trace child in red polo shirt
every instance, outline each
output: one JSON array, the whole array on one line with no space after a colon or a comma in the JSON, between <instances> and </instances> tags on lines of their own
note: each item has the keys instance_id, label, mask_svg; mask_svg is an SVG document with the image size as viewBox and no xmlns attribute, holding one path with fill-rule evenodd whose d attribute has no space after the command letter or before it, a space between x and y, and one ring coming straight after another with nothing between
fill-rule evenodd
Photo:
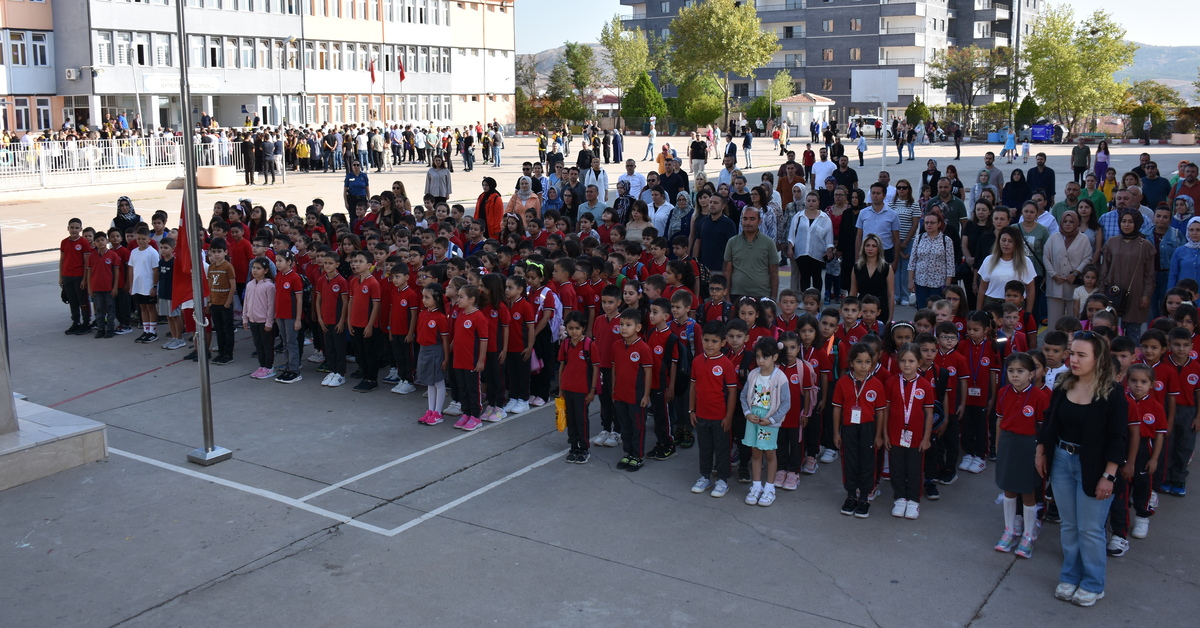
<instances>
[{"instance_id":1,"label":"child in red polo shirt","mask_svg":"<svg viewBox=\"0 0 1200 628\"><path fill-rule=\"evenodd\" d=\"M645 433L646 410L651 404L650 394L652 379L653 362L649 345L641 340L642 314L635 309L630 308L623 311L620 317L620 342L614 344L613 350L614 400L614 410L621 433L621 438L626 455L618 462L617 467L634 473L643 466L643 453Z\"/></svg>"},{"instance_id":2,"label":"child in red polo shirt","mask_svg":"<svg viewBox=\"0 0 1200 628\"><path fill-rule=\"evenodd\" d=\"M857 297L849 296L843 299L840 310L842 321L837 327L834 334L834 339L839 357L839 370L844 373L848 369L849 351L852 346L860 341L869 332L859 319L861 308L861 302Z\"/></svg>"},{"instance_id":3,"label":"child in red polo shirt","mask_svg":"<svg viewBox=\"0 0 1200 628\"><path fill-rule=\"evenodd\" d=\"M779 340L784 345L780 357L780 368L788 379L791 404L780 427L778 442L778 468L773 479L773 486L790 491L796 489L804 457L803 432L810 419L812 410L816 403L816 372L812 365L800 358L801 342L795 331L782 332Z\"/></svg>"},{"instance_id":4,"label":"child in red polo shirt","mask_svg":"<svg viewBox=\"0 0 1200 628\"><path fill-rule=\"evenodd\" d=\"M1011 355L1006 365L1007 385L997 394L995 418L998 423L999 441L996 466L996 484L1004 493L1004 515L1005 531L994 549L1001 552L1011 552L1015 545L1017 557L1031 558L1037 518L1036 492L1043 484L1034 464L1035 442L1037 427L1049 405L1049 393L1034 385L1035 362L1029 354L1021 352ZM1016 524L1017 497L1022 499L1024 528L1018 544Z\"/></svg>"},{"instance_id":5,"label":"child in red polo shirt","mask_svg":"<svg viewBox=\"0 0 1200 628\"><path fill-rule=\"evenodd\" d=\"M594 344L584 333L587 322L584 313L576 311L569 314L564 324L568 338L560 344L558 379L560 383L560 393L565 403L567 432L570 449L565 462L580 464L586 463L590 459L588 436L589 432L588 417L588 408L595 395L595 384L600 366L593 361L592 353Z\"/></svg>"},{"instance_id":6,"label":"child in red polo shirt","mask_svg":"<svg viewBox=\"0 0 1200 628\"><path fill-rule=\"evenodd\" d=\"M317 257L324 271L316 283L315 308L318 318L318 323L324 336L325 362L317 370L329 373L322 382L322 386L337 387L345 384L346 354L345 330L348 316L349 284L338 272L339 259L336 253L328 252Z\"/></svg>"},{"instance_id":7,"label":"child in red polo shirt","mask_svg":"<svg viewBox=\"0 0 1200 628\"><path fill-rule=\"evenodd\" d=\"M886 386L890 407L884 418L885 445L888 450L890 479L894 493L893 517L915 519L919 518L919 505L923 483L922 477L924 452L929 449L933 418L933 406L936 399L935 389L930 381L919 374L921 357L918 345L910 343L899 347L895 355L899 373L891 377Z\"/></svg>"},{"instance_id":8,"label":"child in red polo shirt","mask_svg":"<svg viewBox=\"0 0 1200 628\"><path fill-rule=\"evenodd\" d=\"M1185 483L1188 474L1187 467L1194 451L1195 433L1200 430L1200 419L1197 415L1197 408L1200 404L1200 364L1193 355L1194 341L1190 331L1185 327L1177 327L1169 333L1171 352L1169 360L1178 372L1181 391L1174 409L1167 408L1164 415L1170 434L1166 448L1166 457L1160 462L1158 473L1153 478L1161 485L1163 492L1183 497L1186 493Z\"/></svg>"},{"instance_id":9,"label":"child in red polo shirt","mask_svg":"<svg viewBox=\"0 0 1200 628\"><path fill-rule=\"evenodd\" d=\"M115 300L117 296L119 276L121 265L121 256L108 248L107 235L103 232L97 232L93 240L94 252L89 256L83 284L84 290L96 304L96 338L112 338L115 334Z\"/></svg>"},{"instance_id":10,"label":"child in red polo shirt","mask_svg":"<svg viewBox=\"0 0 1200 628\"><path fill-rule=\"evenodd\" d=\"M884 443L882 436L885 416L888 410L887 397L883 383L871 374L875 366L875 355L869 344L857 342L847 352L847 359L851 370L836 383L832 400L834 424L838 426L834 433L834 444L841 452L843 467L843 482L847 497L840 511L844 515L868 518L870 506L868 495L874 488L876 452Z\"/></svg>"},{"instance_id":11,"label":"child in red polo shirt","mask_svg":"<svg viewBox=\"0 0 1200 628\"><path fill-rule=\"evenodd\" d=\"M1151 478L1161 463L1161 456L1168 427L1162 407L1150 394L1154 373L1140 365L1131 365L1127 373L1128 381L1127 403L1129 411L1129 424L1138 426L1138 435L1130 449L1136 452L1118 475L1122 477L1129 476L1130 493L1115 498L1110 513L1120 505L1126 511L1123 517L1118 511L1116 515L1128 521L1128 504L1131 499L1135 514L1131 536L1140 540L1148 535L1149 517L1155 513L1149 504L1151 491Z\"/></svg>"},{"instance_id":12,"label":"child in red polo shirt","mask_svg":"<svg viewBox=\"0 0 1200 628\"><path fill-rule=\"evenodd\" d=\"M530 407L528 400L530 393L530 363L535 337L534 331L537 318L537 313L529 299L525 297L526 281L522 274L518 272L507 278L505 286L505 297L508 303L509 317L507 354L504 360L505 378L509 400L503 409L507 415L519 414L528 411Z\"/></svg>"},{"instance_id":13,"label":"child in red polo shirt","mask_svg":"<svg viewBox=\"0 0 1200 628\"><path fill-rule=\"evenodd\" d=\"M454 385L460 396L462 415L455 424L456 428L472 431L481 425L482 421L479 417L483 409L480 374L484 369L489 338L489 322L478 306L481 299L479 287L467 285L458 289L457 304L461 311L454 323L452 370Z\"/></svg>"},{"instance_id":14,"label":"child in red polo shirt","mask_svg":"<svg viewBox=\"0 0 1200 628\"><path fill-rule=\"evenodd\" d=\"M993 317L986 312L976 311L969 316L966 328L965 341L958 344L957 350L967 361L966 404L962 420L962 443L964 455L957 469L977 474L986 469L989 446L988 408L993 407L994 392L998 387L998 378L1000 370L999 359L993 347Z\"/></svg>"},{"instance_id":15,"label":"child in red polo shirt","mask_svg":"<svg viewBox=\"0 0 1200 628\"><path fill-rule=\"evenodd\" d=\"M418 355L415 383L428 387L428 410L418 422L428 425L436 425L443 421L443 409L446 398L446 377L450 354L449 320L444 311L444 292L439 284L434 283L422 289L422 308L417 319L417 328L416 341L420 348Z\"/></svg>"},{"instance_id":16,"label":"child in red polo shirt","mask_svg":"<svg viewBox=\"0 0 1200 628\"><path fill-rule=\"evenodd\" d=\"M700 477L690 490L694 493L702 493L712 487L711 497L723 497L727 492L731 468L729 439L737 397L738 378L733 364L722 352L724 326L721 322L713 321L705 325L701 338L703 354L694 359L691 369L691 382L688 401L688 417L695 431L699 454ZM717 478L715 485L710 478L715 467Z\"/></svg>"},{"instance_id":17,"label":"child in red polo shirt","mask_svg":"<svg viewBox=\"0 0 1200 628\"><path fill-rule=\"evenodd\" d=\"M301 345L298 334L302 326L304 281L295 268L295 255L290 251L283 251L276 256L277 273L275 278L276 296L276 324L284 352L284 371L276 377L275 381L288 384L302 380L299 370L301 357L300 352Z\"/></svg>"},{"instance_id":18,"label":"child in red polo shirt","mask_svg":"<svg viewBox=\"0 0 1200 628\"><path fill-rule=\"evenodd\" d=\"M354 276L349 283L349 313L348 322L351 332L351 339L354 344L356 360L362 379L353 389L357 392L370 392L378 388L378 379L380 344L381 336L376 330L380 307L381 291L379 284L371 274L371 257L366 251L357 250L350 253L349 259Z\"/></svg>"},{"instance_id":19,"label":"child in red polo shirt","mask_svg":"<svg viewBox=\"0 0 1200 628\"><path fill-rule=\"evenodd\" d=\"M601 312L596 318L593 325L594 354L600 369L600 414L602 429L591 441L593 445L613 447L620 443L620 430L616 422L613 395L614 388L613 373L613 352L615 343L620 341L620 320L619 311L621 300L621 289L615 285L608 285L602 289L600 298Z\"/></svg>"},{"instance_id":20,"label":"child in red polo shirt","mask_svg":"<svg viewBox=\"0 0 1200 628\"><path fill-rule=\"evenodd\" d=\"M656 439L656 446L645 456L655 460L665 460L676 454L669 413L669 406L674 399L679 355L677 337L672 329L670 301L661 297L652 301L650 309L650 322L652 329L647 341L652 352L653 368L651 387L651 412L654 417L654 432Z\"/></svg>"},{"instance_id":21,"label":"child in red polo shirt","mask_svg":"<svg viewBox=\"0 0 1200 628\"><path fill-rule=\"evenodd\" d=\"M390 391L399 394L409 394L417 389L411 382L413 378L412 345L415 337L420 296L409 283L409 274L407 265L403 263L395 263L391 269L388 294L390 301L388 326L391 352L396 365L398 381Z\"/></svg>"},{"instance_id":22,"label":"child in red polo shirt","mask_svg":"<svg viewBox=\"0 0 1200 628\"><path fill-rule=\"evenodd\" d=\"M507 413L503 408L506 403L505 396L504 375L502 364L505 360L508 347L510 312L504 298L505 281L503 276L495 272L484 274L479 280L481 291L481 310L489 322L489 347L485 359L485 369L482 374L482 381L485 387L486 406L479 418L484 421L496 422L507 418Z\"/></svg>"},{"instance_id":23,"label":"child in red polo shirt","mask_svg":"<svg viewBox=\"0 0 1200 628\"><path fill-rule=\"evenodd\" d=\"M81 335L91 330L90 321L83 318L82 307L87 298L84 280L88 259L92 251L92 246L82 235L82 221L78 218L71 218L68 223L69 236L61 241L60 248L59 273L60 277L59 284L69 305L72 323L65 333L69 335Z\"/></svg>"}]
</instances>

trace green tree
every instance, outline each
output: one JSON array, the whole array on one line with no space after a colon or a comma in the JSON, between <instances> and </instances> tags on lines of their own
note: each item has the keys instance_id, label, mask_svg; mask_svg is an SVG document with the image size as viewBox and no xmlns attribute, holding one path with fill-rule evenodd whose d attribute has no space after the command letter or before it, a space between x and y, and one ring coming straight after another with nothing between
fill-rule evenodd
<instances>
[{"instance_id":1,"label":"green tree","mask_svg":"<svg viewBox=\"0 0 1200 628\"><path fill-rule=\"evenodd\" d=\"M537 80L536 61L533 55L517 55L515 66L515 81L518 88L524 89L525 93L529 95L537 95L536 84Z\"/></svg>"},{"instance_id":2,"label":"green tree","mask_svg":"<svg viewBox=\"0 0 1200 628\"><path fill-rule=\"evenodd\" d=\"M729 79L731 73L750 77L755 69L764 66L781 47L774 31L764 30L753 3L730 0L709 0L705 2L682 7L670 24L670 45L673 50L672 65L680 73L691 76L715 74L722 77L723 111L727 120L730 88Z\"/></svg>"},{"instance_id":3,"label":"green tree","mask_svg":"<svg viewBox=\"0 0 1200 628\"><path fill-rule=\"evenodd\" d=\"M600 42L604 48L604 55L611 68L611 82L620 90L624 91L632 88L640 75L650 70L648 43L644 32L639 28L629 31L624 30L619 16L615 16L601 28Z\"/></svg>"},{"instance_id":4,"label":"green tree","mask_svg":"<svg viewBox=\"0 0 1200 628\"><path fill-rule=\"evenodd\" d=\"M589 117L589 110L579 98L572 94L556 103L555 111L558 117L567 121L581 121Z\"/></svg>"},{"instance_id":5,"label":"green tree","mask_svg":"<svg viewBox=\"0 0 1200 628\"><path fill-rule=\"evenodd\" d=\"M962 105L965 111L965 118L969 123L976 98L990 91L996 80L997 68L1007 64L1007 56L1001 49L982 49L973 45L965 48L950 47L935 54L933 60L927 67L927 84L936 89L944 89L956 101Z\"/></svg>"},{"instance_id":6,"label":"green tree","mask_svg":"<svg viewBox=\"0 0 1200 628\"><path fill-rule=\"evenodd\" d=\"M590 110L593 101L592 88L598 83L599 72L595 57L594 51L589 45L572 42L565 42L565 50L563 58L569 71L572 85L580 101Z\"/></svg>"},{"instance_id":7,"label":"green tree","mask_svg":"<svg viewBox=\"0 0 1200 628\"><path fill-rule=\"evenodd\" d=\"M913 101L906 107L905 114L905 118L909 125L915 125L919 123L930 119L930 111L923 101L918 97L914 97Z\"/></svg>"},{"instance_id":8,"label":"green tree","mask_svg":"<svg viewBox=\"0 0 1200 628\"><path fill-rule=\"evenodd\" d=\"M1177 90L1152 80L1141 80L1130 85L1125 95L1124 102L1117 109L1118 113L1128 116L1128 129L1135 133L1140 133L1145 120L1149 118L1152 124L1151 133L1152 137L1161 137L1170 132L1167 120L1169 116L1176 115L1187 103Z\"/></svg>"},{"instance_id":9,"label":"green tree","mask_svg":"<svg viewBox=\"0 0 1200 628\"><path fill-rule=\"evenodd\" d=\"M697 126L709 124L715 121L722 112L722 101L723 93L718 82L712 75L704 75L690 78L679 87L679 107L688 123Z\"/></svg>"},{"instance_id":10,"label":"green tree","mask_svg":"<svg viewBox=\"0 0 1200 628\"><path fill-rule=\"evenodd\" d=\"M522 87L516 87L514 97L516 118L519 120L526 120L536 117L536 112L529 98Z\"/></svg>"},{"instance_id":11,"label":"green tree","mask_svg":"<svg viewBox=\"0 0 1200 628\"><path fill-rule=\"evenodd\" d=\"M1040 117L1040 108L1036 101L1031 95L1027 94L1022 100L1014 116L1014 124L1017 129L1027 126L1031 126Z\"/></svg>"},{"instance_id":12,"label":"green tree","mask_svg":"<svg viewBox=\"0 0 1200 628\"><path fill-rule=\"evenodd\" d=\"M647 38L649 52L647 72L653 75L655 83L664 89L670 86L677 85L680 81L677 73L673 64L673 52L668 40L655 33L651 32Z\"/></svg>"},{"instance_id":13,"label":"green tree","mask_svg":"<svg viewBox=\"0 0 1200 628\"><path fill-rule=\"evenodd\" d=\"M1073 10L1066 3L1046 6L1035 21L1032 33L1024 37L1024 58L1030 79L1033 94L1042 105L1043 112L1054 116L1070 129L1075 130L1080 121L1092 114L1115 111L1121 103L1128 86L1117 82L1112 77L1113 73L1131 64L1138 45L1124 40L1126 32L1107 12L1098 9L1082 21L1076 22Z\"/></svg>"},{"instance_id":14,"label":"green tree","mask_svg":"<svg viewBox=\"0 0 1200 628\"><path fill-rule=\"evenodd\" d=\"M790 97L796 93L796 87L790 71L781 68L776 74L770 82L767 90L765 94L768 100L768 110L767 115L762 119L766 120L775 117L774 113L777 109L775 103L783 99ZM757 119L758 115L750 119Z\"/></svg>"},{"instance_id":15,"label":"green tree","mask_svg":"<svg viewBox=\"0 0 1200 628\"><path fill-rule=\"evenodd\" d=\"M634 85L625 95L622 105L624 115L633 118L648 118L652 116L665 116L668 111L666 104L658 90L654 86L647 73L643 73L637 80Z\"/></svg>"},{"instance_id":16,"label":"green tree","mask_svg":"<svg viewBox=\"0 0 1200 628\"><path fill-rule=\"evenodd\" d=\"M571 74L566 62L565 58L560 58L553 66L549 76L546 92L547 99L551 101L560 101L572 95L573 91L573 86L571 80Z\"/></svg>"},{"instance_id":17,"label":"green tree","mask_svg":"<svg viewBox=\"0 0 1200 628\"><path fill-rule=\"evenodd\" d=\"M767 96L759 96L752 101L745 108L744 112L747 120L754 120L758 118L766 119L770 117L771 102Z\"/></svg>"}]
</instances>

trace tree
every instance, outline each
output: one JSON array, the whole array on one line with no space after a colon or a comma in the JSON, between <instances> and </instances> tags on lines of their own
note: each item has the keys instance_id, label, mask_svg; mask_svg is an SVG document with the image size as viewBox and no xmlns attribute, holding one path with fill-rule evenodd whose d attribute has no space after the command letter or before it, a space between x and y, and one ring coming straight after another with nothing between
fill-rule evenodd
<instances>
[{"instance_id":1,"label":"tree","mask_svg":"<svg viewBox=\"0 0 1200 628\"><path fill-rule=\"evenodd\" d=\"M722 112L722 92L719 84L712 75L705 75L690 78L679 87L679 108L687 122L696 126L700 126L713 123Z\"/></svg>"},{"instance_id":2,"label":"tree","mask_svg":"<svg viewBox=\"0 0 1200 628\"><path fill-rule=\"evenodd\" d=\"M951 47L935 54L933 60L927 67L927 81L932 88L946 90L953 99L962 104L965 110L965 118L969 123L976 98L989 91L994 86L998 66L1007 65L1007 55L1000 49L982 49L973 45L965 48Z\"/></svg>"},{"instance_id":3,"label":"tree","mask_svg":"<svg viewBox=\"0 0 1200 628\"><path fill-rule=\"evenodd\" d=\"M1019 129L1027 126L1031 126L1040 117L1040 107L1031 95L1027 94L1022 100L1014 116L1014 127Z\"/></svg>"},{"instance_id":4,"label":"tree","mask_svg":"<svg viewBox=\"0 0 1200 628\"><path fill-rule=\"evenodd\" d=\"M592 88L598 83L599 73L595 58L594 51L589 45L572 42L565 42L565 50L563 58L569 71L571 82L580 101L590 110L593 101Z\"/></svg>"},{"instance_id":5,"label":"tree","mask_svg":"<svg viewBox=\"0 0 1200 628\"><path fill-rule=\"evenodd\" d=\"M648 43L644 32L639 28L629 31L624 31L619 16L614 16L611 21L602 27L600 41L604 48L605 57L611 67L611 75L610 79L614 86L623 91L632 88L640 75L650 70Z\"/></svg>"},{"instance_id":6,"label":"tree","mask_svg":"<svg viewBox=\"0 0 1200 628\"><path fill-rule=\"evenodd\" d=\"M622 105L623 111L626 116L636 118L648 118L652 116L665 116L667 112L667 107L661 95L652 83L648 74L644 72L637 80L634 85L624 97Z\"/></svg>"},{"instance_id":7,"label":"tree","mask_svg":"<svg viewBox=\"0 0 1200 628\"><path fill-rule=\"evenodd\" d=\"M646 37L649 51L647 72L652 73L655 83L665 90L669 86L677 85L680 81L673 64L672 50L668 40L652 32Z\"/></svg>"},{"instance_id":8,"label":"tree","mask_svg":"<svg viewBox=\"0 0 1200 628\"><path fill-rule=\"evenodd\" d=\"M537 81L536 58L532 55L516 55L515 76L516 87L524 90L526 94L533 96L537 95L537 90L536 85Z\"/></svg>"},{"instance_id":9,"label":"tree","mask_svg":"<svg viewBox=\"0 0 1200 628\"><path fill-rule=\"evenodd\" d=\"M1033 94L1042 105L1043 112L1053 116L1074 131L1079 122L1090 114L1117 110L1128 87L1113 80L1113 73L1131 64L1137 45L1124 40L1126 31L1115 22L1107 12L1098 10L1077 24L1070 4L1047 5L1034 23L1032 33L1024 37L1024 59L1031 82Z\"/></svg>"},{"instance_id":10,"label":"tree","mask_svg":"<svg viewBox=\"0 0 1200 628\"><path fill-rule=\"evenodd\" d=\"M672 65L679 72L688 76L716 74L722 76L721 88L723 93L724 115L728 120L730 81L730 74L752 76L754 70L766 64L781 47L774 31L764 30L753 3L744 3L733 0L710 0L682 7L670 24L669 42L673 50Z\"/></svg>"},{"instance_id":11,"label":"tree","mask_svg":"<svg viewBox=\"0 0 1200 628\"><path fill-rule=\"evenodd\" d=\"M547 99L551 101L560 101L572 95L573 89L570 72L566 62L565 58L560 58L554 65L549 76L546 93Z\"/></svg>"},{"instance_id":12,"label":"tree","mask_svg":"<svg viewBox=\"0 0 1200 628\"><path fill-rule=\"evenodd\" d=\"M516 87L514 98L516 119L523 120L536 117L536 112L530 100L522 87Z\"/></svg>"},{"instance_id":13,"label":"tree","mask_svg":"<svg viewBox=\"0 0 1200 628\"><path fill-rule=\"evenodd\" d=\"M778 71L769 84L765 95L768 100L768 112L764 119L774 118L775 103L783 99L790 97L796 93L796 87L790 72L784 68Z\"/></svg>"},{"instance_id":14,"label":"tree","mask_svg":"<svg viewBox=\"0 0 1200 628\"><path fill-rule=\"evenodd\" d=\"M1137 133L1141 131L1144 122L1148 117L1151 121L1151 137L1161 137L1169 133L1167 118L1175 114L1188 104L1177 90L1152 80L1142 80L1131 84L1126 92L1124 101L1116 112L1128 116L1129 130Z\"/></svg>"},{"instance_id":15,"label":"tree","mask_svg":"<svg viewBox=\"0 0 1200 628\"><path fill-rule=\"evenodd\" d=\"M914 125L930 119L930 110L919 97L914 97L913 101L906 107L905 114L905 118L909 125Z\"/></svg>"}]
</instances>

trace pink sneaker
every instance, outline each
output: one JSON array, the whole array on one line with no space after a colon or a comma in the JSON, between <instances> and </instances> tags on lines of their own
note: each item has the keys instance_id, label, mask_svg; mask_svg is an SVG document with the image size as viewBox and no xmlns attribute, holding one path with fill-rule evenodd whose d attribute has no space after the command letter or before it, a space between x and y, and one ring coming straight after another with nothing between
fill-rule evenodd
<instances>
[{"instance_id":1,"label":"pink sneaker","mask_svg":"<svg viewBox=\"0 0 1200 628\"><path fill-rule=\"evenodd\" d=\"M431 411L430 417L425 424L430 425L435 425L440 424L443 420L443 416L441 412Z\"/></svg>"},{"instance_id":2,"label":"pink sneaker","mask_svg":"<svg viewBox=\"0 0 1200 628\"><path fill-rule=\"evenodd\" d=\"M418 423L427 424L431 417L433 410L427 410L422 417L418 419Z\"/></svg>"},{"instance_id":3,"label":"pink sneaker","mask_svg":"<svg viewBox=\"0 0 1200 628\"><path fill-rule=\"evenodd\" d=\"M468 415L464 414L454 423L454 428L461 429L473 418Z\"/></svg>"},{"instance_id":4,"label":"pink sneaker","mask_svg":"<svg viewBox=\"0 0 1200 628\"><path fill-rule=\"evenodd\" d=\"M481 426L482 422L479 418L475 417L469 417L469 419L466 423L462 428L465 431L472 431L476 429Z\"/></svg>"},{"instance_id":5,"label":"pink sneaker","mask_svg":"<svg viewBox=\"0 0 1200 628\"><path fill-rule=\"evenodd\" d=\"M267 376L270 371L265 367L260 367L249 376L255 379L263 379Z\"/></svg>"},{"instance_id":6,"label":"pink sneaker","mask_svg":"<svg viewBox=\"0 0 1200 628\"><path fill-rule=\"evenodd\" d=\"M482 421L491 421L496 409L489 406L482 412L478 418Z\"/></svg>"},{"instance_id":7,"label":"pink sneaker","mask_svg":"<svg viewBox=\"0 0 1200 628\"><path fill-rule=\"evenodd\" d=\"M530 405L537 407L541 407L545 405L546 401L539 397L533 396L529 401Z\"/></svg>"}]
</instances>

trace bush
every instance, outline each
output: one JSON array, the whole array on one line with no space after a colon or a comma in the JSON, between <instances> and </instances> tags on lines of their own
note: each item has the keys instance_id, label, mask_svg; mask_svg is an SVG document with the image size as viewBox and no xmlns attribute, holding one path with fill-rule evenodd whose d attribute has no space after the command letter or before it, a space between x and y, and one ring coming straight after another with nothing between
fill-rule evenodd
<instances>
[{"instance_id":1,"label":"bush","mask_svg":"<svg viewBox=\"0 0 1200 628\"><path fill-rule=\"evenodd\" d=\"M1032 125L1040 116L1040 107L1031 95L1026 95L1020 104L1014 115L1014 123L1017 129Z\"/></svg>"},{"instance_id":2,"label":"bush","mask_svg":"<svg viewBox=\"0 0 1200 628\"><path fill-rule=\"evenodd\" d=\"M766 120L770 118L770 111L771 105L767 97L761 96L753 100L745 110L745 115L746 119L752 121L760 118Z\"/></svg>"},{"instance_id":3,"label":"bush","mask_svg":"<svg viewBox=\"0 0 1200 628\"><path fill-rule=\"evenodd\" d=\"M914 97L914 101L906 107L905 114L905 118L909 125L915 125L919 123L930 119L930 112L928 108L918 97Z\"/></svg>"}]
</instances>

